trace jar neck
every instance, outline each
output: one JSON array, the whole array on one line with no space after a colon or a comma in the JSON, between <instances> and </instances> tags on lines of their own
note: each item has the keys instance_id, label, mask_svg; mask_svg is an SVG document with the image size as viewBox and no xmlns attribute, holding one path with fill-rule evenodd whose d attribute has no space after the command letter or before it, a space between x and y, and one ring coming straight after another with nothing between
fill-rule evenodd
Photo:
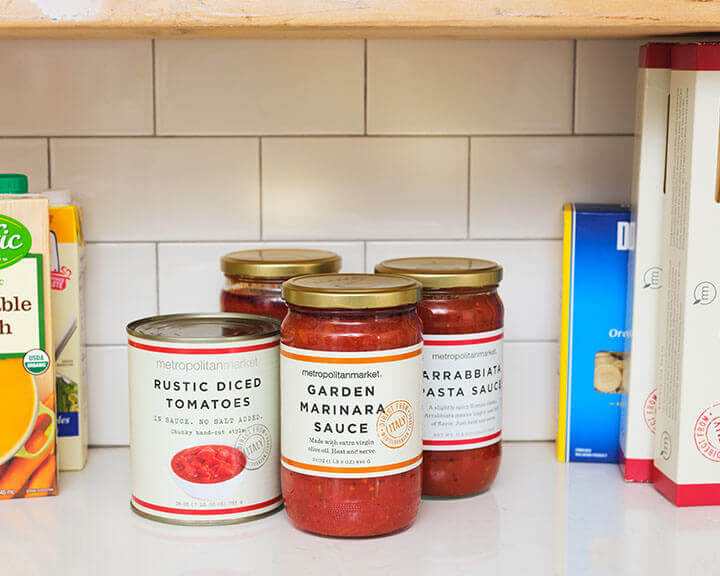
<instances>
[{"instance_id":1,"label":"jar neck","mask_svg":"<svg viewBox=\"0 0 720 576\"><path fill-rule=\"evenodd\" d=\"M436 288L428 288L424 287L422 291L423 299L439 299L456 298L471 297L485 295L493 295L497 293L498 285L489 285L491 286L471 287L455 287L438 289Z\"/></svg>"},{"instance_id":2,"label":"jar neck","mask_svg":"<svg viewBox=\"0 0 720 576\"><path fill-rule=\"evenodd\" d=\"M291 312L317 317L338 318L346 319L350 320L355 319L361 319L370 317L377 318L389 317L415 313L417 308L417 304L406 305L394 307L382 308L354 309L332 308L314 308L296 305L288 303L288 307Z\"/></svg>"},{"instance_id":3,"label":"jar neck","mask_svg":"<svg viewBox=\"0 0 720 576\"><path fill-rule=\"evenodd\" d=\"M280 291L285 278L271 278L253 277L230 275L225 274L225 285L226 289L258 289L272 291Z\"/></svg>"}]
</instances>

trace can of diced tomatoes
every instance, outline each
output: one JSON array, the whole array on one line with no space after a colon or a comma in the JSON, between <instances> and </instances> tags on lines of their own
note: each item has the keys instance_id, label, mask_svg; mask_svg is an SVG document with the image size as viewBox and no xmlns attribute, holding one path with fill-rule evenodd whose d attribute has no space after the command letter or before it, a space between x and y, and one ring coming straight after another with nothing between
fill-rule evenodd
<instances>
[{"instance_id":1,"label":"can of diced tomatoes","mask_svg":"<svg viewBox=\"0 0 720 576\"><path fill-rule=\"evenodd\" d=\"M278 509L282 504L279 469L280 422L279 417L279 322L269 318L243 314L181 314L149 317L127 325L129 366L131 481L131 505L136 512L151 519L178 524L224 524L253 519Z\"/></svg>"}]
</instances>

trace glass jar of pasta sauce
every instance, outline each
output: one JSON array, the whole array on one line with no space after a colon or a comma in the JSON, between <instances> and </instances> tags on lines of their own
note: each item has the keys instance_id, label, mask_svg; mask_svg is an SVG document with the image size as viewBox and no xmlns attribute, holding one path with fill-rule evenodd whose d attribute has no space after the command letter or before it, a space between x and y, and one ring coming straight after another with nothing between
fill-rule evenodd
<instances>
[{"instance_id":1,"label":"glass jar of pasta sauce","mask_svg":"<svg viewBox=\"0 0 720 576\"><path fill-rule=\"evenodd\" d=\"M420 284L409 278L387 275L351 274L328 274L294 278L283 284L283 295L290 308L281 328L282 435L281 440L282 488L287 514L296 527L312 533L337 537L369 537L392 533L408 527L416 517L421 496L422 335L416 304L420 296Z\"/></svg>"},{"instance_id":2,"label":"glass jar of pasta sauce","mask_svg":"<svg viewBox=\"0 0 720 576\"><path fill-rule=\"evenodd\" d=\"M307 249L258 249L232 252L222 257L221 268L225 276L225 283L221 296L221 311L246 313L270 317L282 320L287 313L287 306L281 297L282 282L295 276L337 272L342 264L340 256L330 251Z\"/></svg>"},{"instance_id":3,"label":"glass jar of pasta sauce","mask_svg":"<svg viewBox=\"0 0 720 576\"><path fill-rule=\"evenodd\" d=\"M423 432L424 461L423 466L423 496L446 498L468 496L486 491L495 479L501 461L501 395L503 364L503 304L496 291L502 277L502 268L494 262L468 258L402 258L385 261L376 266L376 272L402 274L418 280L423 286L423 297L417 308L423 323L424 342L423 381L424 419Z\"/></svg>"}]
</instances>

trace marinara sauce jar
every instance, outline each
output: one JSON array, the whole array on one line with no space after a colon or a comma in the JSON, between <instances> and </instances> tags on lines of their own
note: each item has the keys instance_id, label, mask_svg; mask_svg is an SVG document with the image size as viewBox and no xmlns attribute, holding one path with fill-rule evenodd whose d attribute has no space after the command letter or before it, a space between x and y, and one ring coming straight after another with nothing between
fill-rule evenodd
<instances>
[{"instance_id":1,"label":"marinara sauce jar","mask_svg":"<svg viewBox=\"0 0 720 576\"><path fill-rule=\"evenodd\" d=\"M423 496L449 498L473 495L488 490L497 475L501 458L501 394L503 367L503 304L496 291L502 278L502 268L494 262L469 258L402 258L384 261L375 267L377 272L402 274L418 280L423 286L423 297L417 308L423 323L424 340L423 381L424 416L423 433Z\"/></svg>"},{"instance_id":2,"label":"marinara sauce jar","mask_svg":"<svg viewBox=\"0 0 720 576\"><path fill-rule=\"evenodd\" d=\"M372 537L399 531L409 526L416 517L421 497L422 438L421 433L422 390L422 346L421 325L416 306L422 286L413 279L390 275L348 274L328 274L294 278L283 284L283 296L290 307L281 329L281 415L283 423L281 441L281 477L283 496L288 516L296 527L309 532L333 537Z\"/></svg>"},{"instance_id":3,"label":"marinara sauce jar","mask_svg":"<svg viewBox=\"0 0 720 576\"><path fill-rule=\"evenodd\" d=\"M281 288L283 282L295 276L337 272L342 264L340 256L330 251L307 249L256 249L232 252L222 257L221 268L225 276L225 283L221 296L221 311L226 312L235 312L252 314L270 317L282 320L287 312L287 306L282 299Z\"/></svg>"}]
</instances>

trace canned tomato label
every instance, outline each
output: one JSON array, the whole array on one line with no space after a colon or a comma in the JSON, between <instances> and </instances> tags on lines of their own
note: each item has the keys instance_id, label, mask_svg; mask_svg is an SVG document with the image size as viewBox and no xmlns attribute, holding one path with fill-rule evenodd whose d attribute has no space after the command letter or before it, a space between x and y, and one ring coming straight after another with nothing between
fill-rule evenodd
<instances>
[{"instance_id":1,"label":"canned tomato label","mask_svg":"<svg viewBox=\"0 0 720 576\"><path fill-rule=\"evenodd\" d=\"M140 320L128 325L132 502L134 510L155 519L186 524L210 524L234 522L264 514L282 505L279 472L279 322L267 318L238 314L162 316Z\"/></svg>"}]
</instances>

